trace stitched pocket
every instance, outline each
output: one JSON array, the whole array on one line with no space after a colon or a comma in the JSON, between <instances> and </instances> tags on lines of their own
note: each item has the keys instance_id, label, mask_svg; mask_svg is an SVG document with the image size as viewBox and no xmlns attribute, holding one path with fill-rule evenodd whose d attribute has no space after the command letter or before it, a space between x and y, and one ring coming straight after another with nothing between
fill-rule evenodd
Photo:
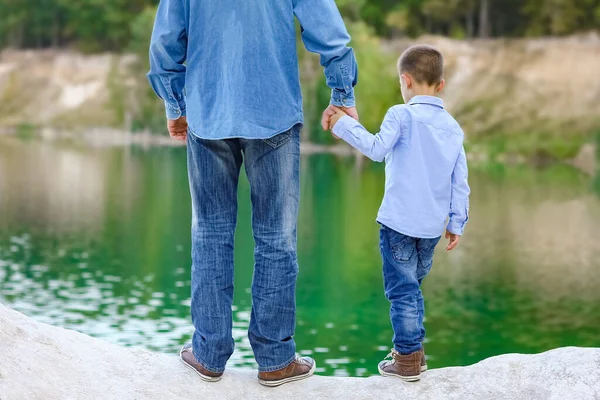
<instances>
[{"instance_id":1,"label":"stitched pocket","mask_svg":"<svg viewBox=\"0 0 600 400\"><path fill-rule=\"evenodd\" d=\"M395 260L402 263L406 263L409 262L415 251L415 239L411 237L401 234L392 230L388 230L388 238L391 251Z\"/></svg>"},{"instance_id":2,"label":"stitched pocket","mask_svg":"<svg viewBox=\"0 0 600 400\"><path fill-rule=\"evenodd\" d=\"M274 148L278 148L286 143L291 139L292 135L292 129L291 129L287 131L267 139L263 139L263 141L269 145Z\"/></svg>"}]
</instances>

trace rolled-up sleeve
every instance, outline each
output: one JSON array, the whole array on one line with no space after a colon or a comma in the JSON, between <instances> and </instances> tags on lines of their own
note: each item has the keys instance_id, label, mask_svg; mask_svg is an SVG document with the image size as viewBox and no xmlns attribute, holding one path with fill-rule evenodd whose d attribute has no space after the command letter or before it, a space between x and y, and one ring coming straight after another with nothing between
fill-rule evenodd
<instances>
[{"instance_id":1,"label":"rolled-up sleeve","mask_svg":"<svg viewBox=\"0 0 600 400\"><path fill-rule=\"evenodd\" d=\"M358 78L358 69L353 49L349 47L350 37L334 0L294 0L294 12L299 21L302 28L302 39L308 51L320 54L320 63L324 67L327 85L332 89L331 104L341 107L355 107L354 88Z\"/></svg>"},{"instance_id":2,"label":"rolled-up sleeve","mask_svg":"<svg viewBox=\"0 0 600 400\"><path fill-rule=\"evenodd\" d=\"M449 222L446 229L453 234L462 235L466 224L469 218L469 200L470 188L468 182L468 173L466 156L464 148L462 148L458 158L451 178L452 182L450 211L449 216Z\"/></svg>"},{"instance_id":3,"label":"rolled-up sleeve","mask_svg":"<svg viewBox=\"0 0 600 400\"><path fill-rule=\"evenodd\" d=\"M150 70L148 74L148 79L153 89L159 97L163 99L165 104L167 119L176 119L186 115L185 84L186 67L184 63L187 56L187 36L184 11L182 0L161 0L158 8L150 45Z\"/></svg>"}]
</instances>

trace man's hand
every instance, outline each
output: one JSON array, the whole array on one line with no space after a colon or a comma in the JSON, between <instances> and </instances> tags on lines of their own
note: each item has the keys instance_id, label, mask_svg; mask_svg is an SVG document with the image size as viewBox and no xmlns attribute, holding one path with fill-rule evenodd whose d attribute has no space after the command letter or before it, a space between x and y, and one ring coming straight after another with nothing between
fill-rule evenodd
<instances>
[{"instance_id":1,"label":"man's hand","mask_svg":"<svg viewBox=\"0 0 600 400\"><path fill-rule=\"evenodd\" d=\"M349 107L347 108L345 107L341 109L348 115L354 119L358 121L359 120L359 116L356 107Z\"/></svg>"},{"instance_id":2,"label":"man's hand","mask_svg":"<svg viewBox=\"0 0 600 400\"><path fill-rule=\"evenodd\" d=\"M329 121L339 108L333 105L330 105L323 111L321 123L323 130L327 131L330 127ZM356 107L351 107L347 108L341 108L345 113L354 119L359 120L358 111L357 113Z\"/></svg>"},{"instance_id":3,"label":"man's hand","mask_svg":"<svg viewBox=\"0 0 600 400\"><path fill-rule=\"evenodd\" d=\"M187 138L187 132L188 126L186 117L183 116L176 120L168 120L167 126L170 135L173 139L181 141L185 141Z\"/></svg>"},{"instance_id":4,"label":"man's hand","mask_svg":"<svg viewBox=\"0 0 600 400\"><path fill-rule=\"evenodd\" d=\"M461 236L456 234L454 234L446 230L445 238L450 240L449 241L448 245L446 248L447 251L450 251L454 249L458 244L460 240Z\"/></svg>"}]
</instances>

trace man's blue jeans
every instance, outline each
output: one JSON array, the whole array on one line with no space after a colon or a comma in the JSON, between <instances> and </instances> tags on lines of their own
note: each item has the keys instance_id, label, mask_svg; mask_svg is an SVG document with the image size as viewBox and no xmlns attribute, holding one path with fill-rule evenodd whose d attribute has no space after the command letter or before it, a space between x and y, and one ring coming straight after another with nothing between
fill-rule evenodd
<instances>
[{"instance_id":1,"label":"man's blue jeans","mask_svg":"<svg viewBox=\"0 0 600 400\"><path fill-rule=\"evenodd\" d=\"M420 286L423 280L431 270L434 250L441 237L433 239L424 239L407 236L397 232L383 225L380 232L380 248L383 261L383 271L385 294L391 304L390 317L394 333L393 341L395 350L404 355L413 353L421 349L425 337L424 320L424 301Z\"/></svg>"},{"instance_id":2,"label":"man's blue jeans","mask_svg":"<svg viewBox=\"0 0 600 400\"><path fill-rule=\"evenodd\" d=\"M248 335L260 371L274 371L288 366L295 359L295 344L293 338L295 326L295 288L298 269L296 247L296 228L299 198L299 178L300 140L299 125L288 131L265 140L253 139L202 140L188 132L188 170L193 209L192 216L192 288L191 311L195 332L192 340L195 357L199 363L212 372L222 372L234 349L232 334L232 305L234 289L234 235L237 217L237 190L240 170L243 163L251 186L252 222L255 245L255 261L252 285L252 309Z\"/></svg>"}]
</instances>

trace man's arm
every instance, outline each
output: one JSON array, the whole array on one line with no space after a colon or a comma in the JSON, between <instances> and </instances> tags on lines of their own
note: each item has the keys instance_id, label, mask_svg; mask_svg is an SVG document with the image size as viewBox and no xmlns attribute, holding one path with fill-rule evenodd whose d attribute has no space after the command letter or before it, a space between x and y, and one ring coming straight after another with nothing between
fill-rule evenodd
<instances>
[{"instance_id":1,"label":"man's arm","mask_svg":"<svg viewBox=\"0 0 600 400\"><path fill-rule=\"evenodd\" d=\"M357 66L353 50L348 45L350 38L334 0L294 0L294 13L302 26L302 38L307 50L320 54L320 62L325 69L326 83L332 89L331 104L340 107L351 108L355 106L354 87L357 82Z\"/></svg>"},{"instance_id":2,"label":"man's arm","mask_svg":"<svg viewBox=\"0 0 600 400\"><path fill-rule=\"evenodd\" d=\"M331 119L332 133L336 136L344 140L365 155L374 161L381 162L399 140L401 136L401 123L397 111L391 108L387 113L381 126L380 132L374 135L369 132L357 121L347 116L340 116L340 111Z\"/></svg>"},{"instance_id":3,"label":"man's arm","mask_svg":"<svg viewBox=\"0 0 600 400\"><path fill-rule=\"evenodd\" d=\"M451 200L449 218L449 222L446 230L455 235L462 235L466 224L468 220L469 206L469 200L470 188L468 184L468 173L466 156L464 148L462 148L454 168L451 179L452 186L451 193Z\"/></svg>"},{"instance_id":4,"label":"man's arm","mask_svg":"<svg viewBox=\"0 0 600 400\"><path fill-rule=\"evenodd\" d=\"M148 74L149 81L156 94L165 101L166 115L169 120L176 120L186 115L186 107L184 91L186 68L184 64L187 56L187 35L184 10L182 0L161 0L158 9L151 40L150 49L150 64L151 68Z\"/></svg>"}]
</instances>

